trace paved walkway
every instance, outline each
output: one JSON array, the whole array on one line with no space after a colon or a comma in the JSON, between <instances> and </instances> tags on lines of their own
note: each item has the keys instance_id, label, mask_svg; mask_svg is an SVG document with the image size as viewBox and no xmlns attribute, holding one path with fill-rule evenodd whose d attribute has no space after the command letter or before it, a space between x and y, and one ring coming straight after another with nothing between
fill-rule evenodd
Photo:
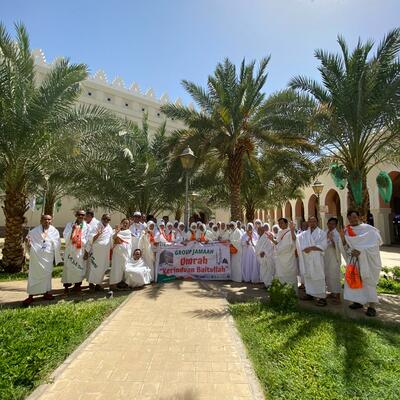
<instances>
[{"instance_id":1,"label":"paved walkway","mask_svg":"<svg viewBox=\"0 0 400 400\"><path fill-rule=\"evenodd\" d=\"M78 349L53 375L54 383L41 386L30 396L29 400L114 399L160 399L164 400L181 399L190 400L213 399L260 399L264 398L227 309L228 303L219 291L202 282L180 281L151 287L133 293Z\"/></svg>"}]
</instances>

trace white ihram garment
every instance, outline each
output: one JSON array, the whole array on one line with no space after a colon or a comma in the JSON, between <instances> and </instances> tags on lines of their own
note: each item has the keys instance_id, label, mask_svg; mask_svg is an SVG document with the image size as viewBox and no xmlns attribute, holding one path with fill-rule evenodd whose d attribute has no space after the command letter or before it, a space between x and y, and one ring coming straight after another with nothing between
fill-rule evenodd
<instances>
[{"instance_id":1,"label":"white ihram garment","mask_svg":"<svg viewBox=\"0 0 400 400\"><path fill-rule=\"evenodd\" d=\"M236 227L230 234L229 239L231 243L238 251L236 254L231 254L231 277L233 281L238 282L242 282L242 268L241 264L242 254L242 241L241 243L242 235L242 231Z\"/></svg>"},{"instance_id":2,"label":"white ihram garment","mask_svg":"<svg viewBox=\"0 0 400 400\"><path fill-rule=\"evenodd\" d=\"M130 227L130 231L132 236L132 244L131 242L132 251L133 251L139 248L139 243L143 230L144 232L145 226L145 225L141 223L132 223Z\"/></svg>"},{"instance_id":3,"label":"white ihram garment","mask_svg":"<svg viewBox=\"0 0 400 400\"><path fill-rule=\"evenodd\" d=\"M326 298L326 291L324 259L324 252L327 246L327 237L325 232L318 227L316 227L312 232L310 228L308 230L301 233L297 238L297 248L299 259L300 271L304 276L305 290L308 295L319 298ZM304 249L308 247L314 247L312 246L318 247L322 251L311 251L305 254Z\"/></svg>"},{"instance_id":4,"label":"white ihram garment","mask_svg":"<svg viewBox=\"0 0 400 400\"><path fill-rule=\"evenodd\" d=\"M59 232L54 226L50 225L47 231L45 233L41 224L30 231L28 235L28 239L30 243L30 254L27 293L30 295L42 294L51 291L53 265L61 262L60 249L61 244Z\"/></svg>"},{"instance_id":5,"label":"white ihram garment","mask_svg":"<svg viewBox=\"0 0 400 400\"><path fill-rule=\"evenodd\" d=\"M130 259L126 266L125 275L125 281L128 286L133 288L142 286L150 283L152 279L151 269L147 267L142 257L138 260Z\"/></svg>"},{"instance_id":6,"label":"white ihram garment","mask_svg":"<svg viewBox=\"0 0 400 400\"><path fill-rule=\"evenodd\" d=\"M275 246L275 272L276 276L281 283L287 283L293 285L296 291L298 287L297 274L297 264L295 254L295 247L296 249L295 241L293 241L291 233L289 228L285 229L279 230L276 238L277 243Z\"/></svg>"},{"instance_id":7,"label":"white ihram garment","mask_svg":"<svg viewBox=\"0 0 400 400\"><path fill-rule=\"evenodd\" d=\"M90 236L95 230L100 222L99 220L94 217L93 217L89 224L88 222L87 224L89 231L88 235ZM85 278L88 279L90 271L90 257L86 260L85 261L85 268L86 266ZM88 241L85 247L85 249L88 253L90 256L91 252L91 245L89 241Z\"/></svg>"},{"instance_id":8,"label":"white ihram garment","mask_svg":"<svg viewBox=\"0 0 400 400\"><path fill-rule=\"evenodd\" d=\"M341 274L340 270L341 260L341 255L339 243L340 239L338 231L335 228L332 232L333 240L327 239L327 247L324 253L325 279L326 283L327 291L331 293L341 293Z\"/></svg>"},{"instance_id":9,"label":"white ihram garment","mask_svg":"<svg viewBox=\"0 0 400 400\"><path fill-rule=\"evenodd\" d=\"M90 270L88 282L92 284L99 285L102 284L105 272L110 266L110 253L112 246L112 240L113 230L109 223L106 227L100 222L97 227L95 231L91 233L89 240L92 246L92 253L90 257ZM101 233L95 241L94 237L99 230Z\"/></svg>"},{"instance_id":10,"label":"white ihram garment","mask_svg":"<svg viewBox=\"0 0 400 400\"><path fill-rule=\"evenodd\" d=\"M154 280L155 270L154 272L155 254L156 247L151 242L149 233L143 232L141 237L139 241L139 248L142 252L143 259L145 264L149 269L150 267L151 278L152 282Z\"/></svg>"},{"instance_id":11,"label":"white ihram garment","mask_svg":"<svg viewBox=\"0 0 400 400\"><path fill-rule=\"evenodd\" d=\"M351 237L348 233L348 228L345 232L345 239L347 244L345 247L340 240L340 246L347 263L349 263L351 256L350 254L352 249L358 250L360 254L358 258L359 262L360 271L363 287L359 289L353 289L349 288L345 280L344 289L344 299L362 304L375 303L379 302L376 289L378 282L382 265L380 255L380 247L382 240L379 231L371 225L365 224L350 227L357 236Z\"/></svg>"},{"instance_id":12,"label":"white ihram garment","mask_svg":"<svg viewBox=\"0 0 400 400\"><path fill-rule=\"evenodd\" d=\"M88 241L89 233L89 228L85 222L82 223L82 239L81 248L78 249L72 242L72 233L75 222L71 223L68 223L65 228L63 234L65 241L64 268L63 267L62 283L66 283L73 284L82 282L85 275L86 269L86 263L83 258L86 245Z\"/></svg>"},{"instance_id":13,"label":"white ihram garment","mask_svg":"<svg viewBox=\"0 0 400 400\"><path fill-rule=\"evenodd\" d=\"M257 242L257 237L254 231L252 234L252 237L249 237L247 232L241 237L242 249L242 257L241 261L242 271L242 277L243 281L256 283L260 282L260 268L258 264L255 249Z\"/></svg>"},{"instance_id":14,"label":"white ihram garment","mask_svg":"<svg viewBox=\"0 0 400 400\"><path fill-rule=\"evenodd\" d=\"M118 232L116 240L114 239L115 243L113 247L110 277L110 285L118 284L123 280L125 269L126 271L126 266L131 256L132 251L131 247L132 237L130 229L126 229Z\"/></svg>"},{"instance_id":15,"label":"white ihram garment","mask_svg":"<svg viewBox=\"0 0 400 400\"><path fill-rule=\"evenodd\" d=\"M256 254L260 268L260 278L264 283L266 287L270 286L274 277L275 272L274 259L274 248L273 244L267 236L266 234L262 234L258 241L255 248ZM265 253L263 257L260 255L263 251Z\"/></svg>"}]
</instances>

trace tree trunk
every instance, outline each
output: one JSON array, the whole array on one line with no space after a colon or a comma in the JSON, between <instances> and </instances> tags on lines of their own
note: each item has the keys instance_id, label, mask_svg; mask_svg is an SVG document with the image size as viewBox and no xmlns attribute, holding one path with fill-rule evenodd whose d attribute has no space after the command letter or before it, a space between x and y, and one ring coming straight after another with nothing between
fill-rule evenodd
<instances>
[{"instance_id":1,"label":"tree trunk","mask_svg":"<svg viewBox=\"0 0 400 400\"><path fill-rule=\"evenodd\" d=\"M243 157L244 151L241 149L236 149L235 152L228 157L228 177L230 189L230 197L231 219L236 221L242 219L241 194L241 183L243 175Z\"/></svg>"},{"instance_id":2,"label":"tree trunk","mask_svg":"<svg viewBox=\"0 0 400 400\"><path fill-rule=\"evenodd\" d=\"M176 208L175 213L175 220L180 221L182 216L182 209L183 208L180 207Z\"/></svg>"},{"instance_id":3,"label":"tree trunk","mask_svg":"<svg viewBox=\"0 0 400 400\"><path fill-rule=\"evenodd\" d=\"M255 207L253 205L247 204L245 207L245 211L246 221L248 222L252 222L254 221L255 211Z\"/></svg>"},{"instance_id":4,"label":"tree trunk","mask_svg":"<svg viewBox=\"0 0 400 400\"><path fill-rule=\"evenodd\" d=\"M362 181L362 201L361 205L357 205L355 201L353 193L350 184L347 185L348 191L348 210L355 210L359 212L362 219L365 223L367 220L369 208L369 195L367 187L367 181L366 176L367 175L363 174Z\"/></svg>"},{"instance_id":5,"label":"tree trunk","mask_svg":"<svg viewBox=\"0 0 400 400\"><path fill-rule=\"evenodd\" d=\"M46 194L45 201L44 214L53 216L54 212L54 208L56 200L56 195L50 191L49 190Z\"/></svg>"},{"instance_id":6,"label":"tree trunk","mask_svg":"<svg viewBox=\"0 0 400 400\"><path fill-rule=\"evenodd\" d=\"M25 226L26 220L24 215L27 210L27 200L24 194L20 192L14 192L6 191L6 194L3 209L5 216L5 239L1 263L5 271L12 273L20 272L24 264L25 259L24 250L24 239L26 232Z\"/></svg>"}]
</instances>

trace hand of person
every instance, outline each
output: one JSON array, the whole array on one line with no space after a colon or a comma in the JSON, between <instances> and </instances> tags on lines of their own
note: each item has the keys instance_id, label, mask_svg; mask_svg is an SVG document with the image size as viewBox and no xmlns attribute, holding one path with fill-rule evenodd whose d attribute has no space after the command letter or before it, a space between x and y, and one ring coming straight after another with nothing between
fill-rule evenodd
<instances>
[{"instance_id":1,"label":"hand of person","mask_svg":"<svg viewBox=\"0 0 400 400\"><path fill-rule=\"evenodd\" d=\"M295 231L295 225L293 221L292 220L289 224L290 231L293 232Z\"/></svg>"},{"instance_id":2,"label":"hand of person","mask_svg":"<svg viewBox=\"0 0 400 400\"><path fill-rule=\"evenodd\" d=\"M345 233L343 228L340 228L339 233L340 238L343 240L345 240Z\"/></svg>"},{"instance_id":3,"label":"hand of person","mask_svg":"<svg viewBox=\"0 0 400 400\"><path fill-rule=\"evenodd\" d=\"M351 255L355 257L357 257L361 254L360 251L359 251L355 249L354 248L351 252Z\"/></svg>"},{"instance_id":4,"label":"hand of person","mask_svg":"<svg viewBox=\"0 0 400 400\"><path fill-rule=\"evenodd\" d=\"M265 253L263 250L260 254L260 256L262 259L265 255Z\"/></svg>"},{"instance_id":5,"label":"hand of person","mask_svg":"<svg viewBox=\"0 0 400 400\"><path fill-rule=\"evenodd\" d=\"M331 231L330 230L327 234L327 238L328 240L332 240L333 236L333 232Z\"/></svg>"},{"instance_id":6,"label":"hand of person","mask_svg":"<svg viewBox=\"0 0 400 400\"><path fill-rule=\"evenodd\" d=\"M117 224L114 229L115 229L116 232L120 232L121 228L121 226Z\"/></svg>"},{"instance_id":7,"label":"hand of person","mask_svg":"<svg viewBox=\"0 0 400 400\"><path fill-rule=\"evenodd\" d=\"M307 253L306 254L310 253L311 249L308 247L304 249L303 252Z\"/></svg>"},{"instance_id":8,"label":"hand of person","mask_svg":"<svg viewBox=\"0 0 400 400\"><path fill-rule=\"evenodd\" d=\"M89 258L89 253L85 250L84 254L83 259L86 260Z\"/></svg>"}]
</instances>

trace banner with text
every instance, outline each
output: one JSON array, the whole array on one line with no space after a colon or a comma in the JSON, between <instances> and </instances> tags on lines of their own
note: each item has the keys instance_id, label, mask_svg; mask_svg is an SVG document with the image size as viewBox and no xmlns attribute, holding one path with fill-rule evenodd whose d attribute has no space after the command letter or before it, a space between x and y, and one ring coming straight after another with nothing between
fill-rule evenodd
<instances>
[{"instance_id":1,"label":"banner with text","mask_svg":"<svg viewBox=\"0 0 400 400\"><path fill-rule=\"evenodd\" d=\"M157 276L187 278L203 280L231 280L229 244L223 243L214 243L204 244L192 241L185 245L179 245L161 246L157 249L156 260L156 266Z\"/></svg>"}]
</instances>

